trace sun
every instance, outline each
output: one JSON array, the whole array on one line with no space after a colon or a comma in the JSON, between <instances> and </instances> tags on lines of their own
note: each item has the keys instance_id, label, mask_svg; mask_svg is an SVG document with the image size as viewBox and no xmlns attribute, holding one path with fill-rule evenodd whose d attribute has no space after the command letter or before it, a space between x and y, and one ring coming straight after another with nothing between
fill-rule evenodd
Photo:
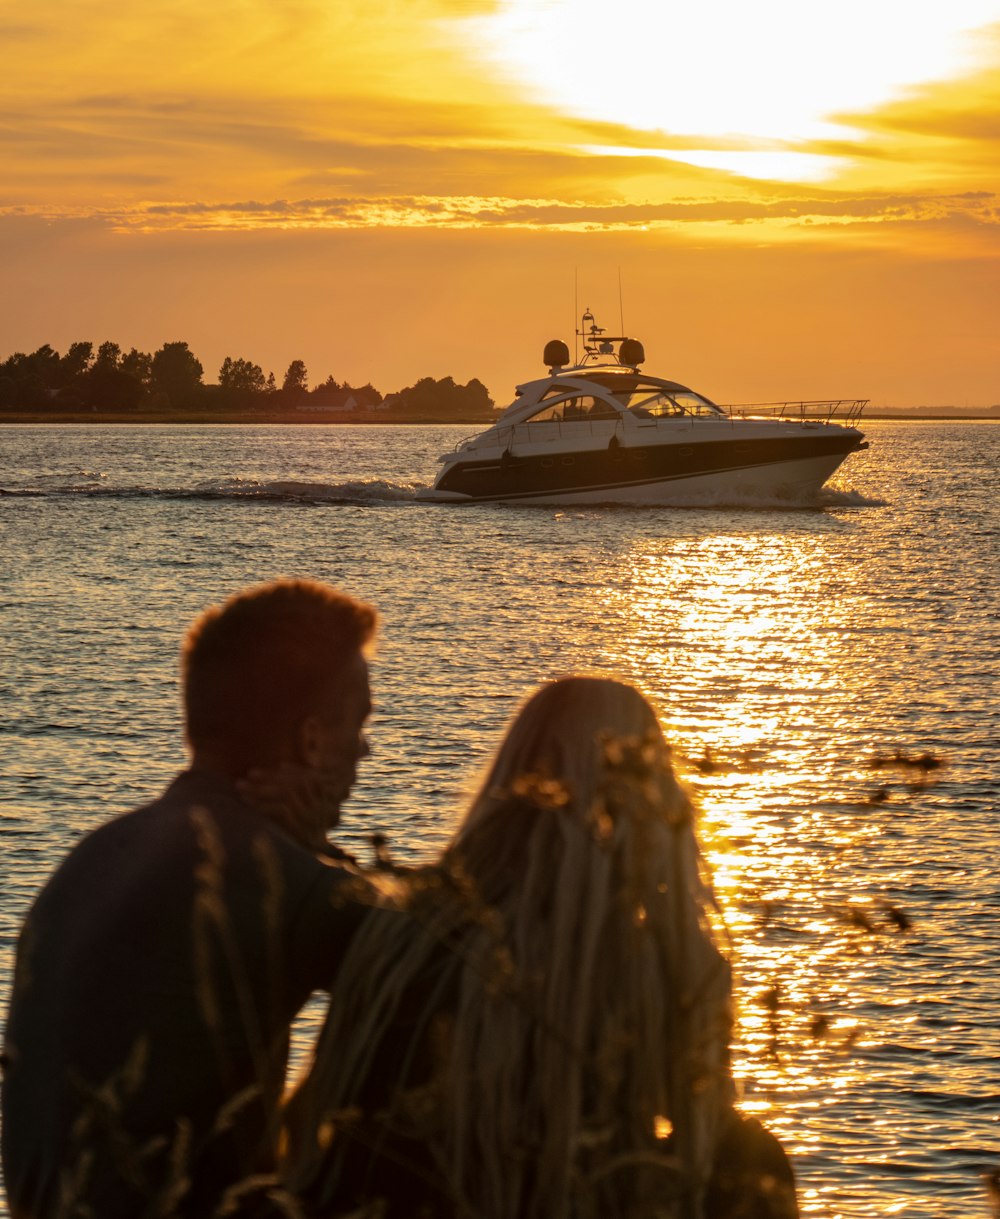
<instances>
[{"instance_id":1,"label":"sun","mask_svg":"<svg viewBox=\"0 0 1000 1219\"><path fill-rule=\"evenodd\" d=\"M836 158L811 159L808 146L814 142L859 140L849 118L905 95L907 90L928 82L952 79L970 71L981 59L975 31L1000 20L1000 0L839 0L838 4L815 5L796 0L705 0L695 5L662 0L561 0L502 0L497 12L458 23L469 46L522 93L565 114L663 136L662 157L739 172L756 163L764 176L816 178L835 172Z\"/></svg>"}]
</instances>

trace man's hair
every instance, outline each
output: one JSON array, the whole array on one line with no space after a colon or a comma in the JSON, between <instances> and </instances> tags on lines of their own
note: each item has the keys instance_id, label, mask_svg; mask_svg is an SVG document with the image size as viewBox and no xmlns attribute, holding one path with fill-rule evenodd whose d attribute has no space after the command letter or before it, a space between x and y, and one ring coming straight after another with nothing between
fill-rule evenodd
<instances>
[{"instance_id":1,"label":"man's hair","mask_svg":"<svg viewBox=\"0 0 1000 1219\"><path fill-rule=\"evenodd\" d=\"M309 580L279 580L245 590L203 612L188 632L180 655L187 739L193 750L212 750L239 768L274 761L305 719L319 710L322 700L342 676L351 659L363 653L376 632L377 614L372 607L324 584Z\"/></svg>"}]
</instances>

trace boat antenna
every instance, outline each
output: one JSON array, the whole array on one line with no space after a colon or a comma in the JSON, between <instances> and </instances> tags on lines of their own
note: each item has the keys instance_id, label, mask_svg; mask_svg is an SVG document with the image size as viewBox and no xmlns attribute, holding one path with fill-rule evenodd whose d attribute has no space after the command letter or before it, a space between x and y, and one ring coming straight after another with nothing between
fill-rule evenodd
<instances>
[{"instance_id":1,"label":"boat antenna","mask_svg":"<svg viewBox=\"0 0 1000 1219\"><path fill-rule=\"evenodd\" d=\"M578 295L578 265L574 269L574 317L573 321L574 339L574 365L579 365L579 357L578 353L579 345L579 336L578 332L579 324Z\"/></svg>"},{"instance_id":2,"label":"boat antenna","mask_svg":"<svg viewBox=\"0 0 1000 1219\"><path fill-rule=\"evenodd\" d=\"M625 334L623 315L622 277L620 264L618 270L619 309L620 311L620 334L624 336Z\"/></svg>"}]
</instances>

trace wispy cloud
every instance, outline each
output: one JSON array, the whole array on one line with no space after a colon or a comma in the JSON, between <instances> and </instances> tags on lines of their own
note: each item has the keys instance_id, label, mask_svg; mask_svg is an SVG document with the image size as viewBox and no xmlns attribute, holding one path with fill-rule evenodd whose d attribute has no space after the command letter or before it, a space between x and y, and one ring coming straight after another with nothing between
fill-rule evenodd
<instances>
[{"instance_id":1,"label":"wispy cloud","mask_svg":"<svg viewBox=\"0 0 1000 1219\"><path fill-rule=\"evenodd\" d=\"M139 232L413 228L527 230L561 232L679 231L688 228L725 232L738 241L742 230L765 228L775 234L798 231L813 235L824 229L855 227L870 233L898 227L997 231L1000 226L1000 195L987 191L947 195L803 196L754 200L694 198L642 203L596 203L548 198L517 199L501 196L445 195L330 196L292 199L157 203L125 208L91 210L87 216L117 231ZM48 220L79 218L68 209L46 209ZM26 209L5 209L8 214L25 214Z\"/></svg>"}]
</instances>

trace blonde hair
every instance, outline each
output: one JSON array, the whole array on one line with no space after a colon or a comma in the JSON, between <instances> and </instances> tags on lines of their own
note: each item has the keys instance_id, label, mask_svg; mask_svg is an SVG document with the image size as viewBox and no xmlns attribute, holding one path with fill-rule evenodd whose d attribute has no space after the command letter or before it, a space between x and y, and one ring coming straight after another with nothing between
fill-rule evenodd
<instances>
[{"instance_id":1,"label":"blonde hair","mask_svg":"<svg viewBox=\"0 0 1000 1219\"><path fill-rule=\"evenodd\" d=\"M650 706L633 687L605 679L569 678L542 687L517 714L438 871L418 873L410 887L407 918L376 911L361 928L335 985L330 1013L313 1068L295 1103L296 1148L289 1183L316 1199L336 1199L338 1162L353 1154L343 1115L363 1100L365 1082L395 1014L432 962L448 954L452 1003L446 1038L435 1043L438 1060L419 1089L401 1088L395 1115L425 1144L454 1212L496 1219L698 1215L720 1127L732 1099L728 1065L730 974L706 919L712 896L702 874L690 800L673 775L666 743Z\"/></svg>"}]
</instances>

